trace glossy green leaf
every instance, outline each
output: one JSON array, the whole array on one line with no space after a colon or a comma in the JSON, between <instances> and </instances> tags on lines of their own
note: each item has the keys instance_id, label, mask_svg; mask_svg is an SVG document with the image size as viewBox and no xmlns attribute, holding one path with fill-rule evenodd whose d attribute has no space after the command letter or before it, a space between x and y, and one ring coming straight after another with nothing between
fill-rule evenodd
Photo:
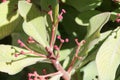
<instances>
[{"instance_id":1,"label":"glossy green leaf","mask_svg":"<svg viewBox=\"0 0 120 80\"><path fill-rule=\"evenodd\" d=\"M100 37L100 31L104 24L109 20L110 14L111 13L106 12L108 13L102 13L92 17L90 20L90 25L88 29L88 33L86 39L85 37L86 42L82 47L80 53L79 51L79 55L84 57L85 59L89 54L90 48L91 50L93 47L93 46L92 47L92 48L91 47L91 45L93 45L94 45L94 43L98 42L100 40L94 41L95 39ZM74 66L75 69L77 67L78 69L81 65L81 61L78 60ZM95 57L94 54L93 57ZM82 66L84 64L83 62Z\"/></svg>"},{"instance_id":2,"label":"glossy green leaf","mask_svg":"<svg viewBox=\"0 0 120 80\"><path fill-rule=\"evenodd\" d=\"M37 10L37 7L34 7L36 6L31 3L27 3L29 2L22 0L24 1L19 1L18 4L18 10L20 14L24 19L25 20L30 21L30 20L35 18L41 16L41 14L38 8ZM36 15L34 15L35 12Z\"/></svg>"},{"instance_id":3,"label":"glossy green leaf","mask_svg":"<svg viewBox=\"0 0 120 80\"><path fill-rule=\"evenodd\" d=\"M50 5L52 10L53 21L54 23L58 23L59 7L59 1L57 0L40 0L40 6L41 4L40 8L41 6L41 10L45 11L43 10L48 11L50 11ZM51 20L52 19L48 19L49 18L51 17L48 15L48 17L46 21L47 21L48 25L48 28L47 28L49 36L50 36L50 41L52 37L52 33L51 35L52 32L51 29L52 31L52 26L53 24ZM55 28L55 34L56 32L55 36L56 38L58 28L58 24ZM56 43L55 42L55 37L54 40L53 39L52 44Z\"/></svg>"},{"instance_id":4,"label":"glossy green leaf","mask_svg":"<svg viewBox=\"0 0 120 80\"><path fill-rule=\"evenodd\" d=\"M7 36L11 33L14 31L12 30L14 30L21 19L19 15L17 10L14 10L17 8L15 6L16 2L13 2L7 1L5 2L0 4L0 39L1 39Z\"/></svg>"},{"instance_id":5,"label":"glossy green leaf","mask_svg":"<svg viewBox=\"0 0 120 80\"><path fill-rule=\"evenodd\" d=\"M25 1L19 1L18 6L19 11L21 15L24 19L25 20L23 24L23 28L26 34L27 34L32 37L44 47L46 47L48 44L47 37L48 37L46 29L46 24L43 13L42 13L31 3L29 3ZM35 16L34 14L35 12Z\"/></svg>"},{"instance_id":6,"label":"glossy green leaf","mask_svg":"<svg viewBox=\"0 0 120 80\"><path fill-rule=\"evenodd\" d=\"M88 10L92 10L99 6L101 4L101 0L75 0L77 1L70 0L66 0L66 3L72 6L77 9L77 10L81 12L84 11Z\"/></svg>"},{"instance_id":7,"label":"glossy green leaf","mask_svg":"<svg viewBox=\"0 0 120 80\"><path fill-rule=\"evenodd\" d=\"M33 21L28 23L26 22L23 23L23 28L24 30L28 35L31 36L33 39L35 39L37 42L39 42L43 47L46 47L48 45L48 43L46 38L47 35L45 33L46 31L45 28L43 28L44 26L42 26L40 27L40 26L38 26L37 22L39 22L39 19L37 19ZM35 22L35 23L34 22ZM42 29L43 28L43 29Z\"/></svg>"},{"instance_id":8,"label":"glossy green leaf","mask_svg":"<svg viewBox=\"0 0 120 80\"><path fill-rule=\"evenodd\" d=\"M95 61L93 61L91 62L81 69L81 71L85 72L84 73L83 80L98 80L98 74L96 65ZM101 80L102 80L102 79L101 78Z\"/></svg>"},{"instance_id":9,"label":"glossy green leaf","mask_svg":"<svg viewBox=\"0 0 120 80\"><path fill-rule=\"evenodd\" d=\"M95 60L96 56L97 53L100 47L107 38L112 32L113 31L107 31L103 33L101 33L99 38L97 38L90 43L88 47L89 47L88 50L88 57L87 55L86 59L85 59L81 62L80 69L82 67L91 61Z\"/></svg>"},{"instance_id":10,"label":"glossy green leaf","mask_svg":"<svg viewBox=\"0 0 120 80\"><path fill-rule=\"evenodd\" d=\"M99 13L100 13L100 11L94 10L88 10L90 11L86 11L79 14L75 19L76 23L83 26L89 26L89 19Z\"/></svg>"},{"instance_id":11,"label":"glossy green leaf","mask_svg":"<svg viewBox=\"0 0 120 80\"><path fill-rule=\"evenodd\" d=\"M101 28L103 27L103 25L107 23L110 17L110 13L109 12L105 12L103 13L102 13L92 17L90 20L90 26L88 28L88 32L86 37L90 37L91 36L95 37L99 37Z\"/></svg>"},{"instance_id":12,"label":"glossy green leaf","mask_svg":"<svg viewBox=\"0 0 120 80\"><path fill-rule=\"evenodd\" d=\"M103 26L108 22L110 17L110 13L109 12L105 12L103 13L102 13L92 17L90 20L90 25L87 30L88 30L88 32L85 38L86 42L84 46L83 45L84 48L81 53L83 53L80 55L84 55L88 54L88 49L91 42L95 39L99 37L100 37L100 32Z\"/></svg>"},{"instance_id":13,"label":"glossy green leaf","mask_svg":"<svg viewBox=\"0 0 120 80\"><path fill-rule=\"evenodd\" d=\"M94 48L96 47L97 48L99 47L95 45L99 44L103 44L101 43L104 42L108 36L112 33L112 30L107 31L102 33L100 33L100 37L97 38L91 41L88 47L89 47L88 51L90 51Z\"/></svg>"},{"instance_id":14,"label":"glossy green leaf","mask_svg":"<svg viewBox=\"0 0 120 80\"><path fill-rule=\"evenodd\" d=\"M20 47L18 43L17 42L18 39L20 39L31 49L39 53L45 54L46 53L47 54L46 50L44 49L46 48L44 48L38 44L37 43L33 43L29 44L27 41L29 36L25 35L27 34L21 32L17 33L15 33L15 32L11 34L12 40L12 45Z\"/></svg>"},{"instance_id":15,"label":"glossy green leaf","mask_svg":"<svg viewBox=\"0 0 120 80\"><path fill-rule=\"evenodd\" d=\"M111 12L111 16L110 19L114 22L115 21L117 17L117 13L115 12Z\"/></svg>"},{"instance_id":16,"label":"glossy green leaf","mask_svg":"<svg viewBox=\"0 0 120 80\"><path fill-rule=\"evenodd\" d=\"M24 68L33 64L34 64L39 61L43 61L47 59L43 58L41 58L34 55L21 55L17 57L14 57L16 56L12 53L15 53L16 49L18 51L18 55L20 51L28 52L29 51L19 48L16 47L12 48L14 46L6 45L0 45L0 63L1 67L0 65L0 71L3 72L7 73L11 75L13 75L19 72ZM12 60L12 64L11 62Z\"/></svg>"},{"instance_id":17,"label":"glossy green leaf","mask_svg":"<svg viewBox=\"0 0 120 80\"><path fill-rule=\"evenodd\" d=\"M120 44L119 46L120 42L120 31L118 27L114 32L113 30L113 32L106 40L102 45L99 50L96 57L96 62L98 71L99 77L100 80L114 80L115 78L115 74L118 67L120 63Z\"/></svg>"},{"instance_id":18,"label":"glossy green leaf","mask_svg":"<svg viewBox=\"0 0 120 80\"><path fill-rule=\"evenodd\" d=\"M70 61L70 57L66 57L66 58L63 63L63 67L64 69L68 67L66 66L68 66Z\"/></svg>"}]
</instances>

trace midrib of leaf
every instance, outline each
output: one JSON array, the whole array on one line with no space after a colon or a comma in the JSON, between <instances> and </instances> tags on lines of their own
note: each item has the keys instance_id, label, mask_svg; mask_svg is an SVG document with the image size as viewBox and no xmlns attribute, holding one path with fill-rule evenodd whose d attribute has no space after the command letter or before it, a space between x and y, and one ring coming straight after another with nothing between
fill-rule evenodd
<instances>
[{"instance_id":1,"label":"midrib of leaf","mask_svg":"<svg viewBox=\"0 0 120 80\"><path fill-rule=\"evenodd\" d=\"M36 26L35 28L34 25L30 22L29 24L33 26L31 27L34 27L34 29L37 34L39 34L38 30L37 32ZM37 36L41 39L39 39L42 43L47 43L43 41L40 35L37 35L36 34L36 38ZM45 45L46 44L44 44L44 45Z\"/></svg>"},{"instance_id":2,"label":"midrib of leaf","mask_svg":"<svg viewBox=\"0 0 120 80\"><path fill-rule=\"evenodd\" d=\"M34 25L30 22L28 23L25 20L23 25L25 24L25 25L27 25L27 28L29 26L32 26L28 28L32 28L30 30L34 31L34 33L31 34L34 34L34 36L35 38L39 38L39 40L38 39L35 39L36 41L39 42L39 44L40 44L45 47L45 44L40 35L39 35L39 32L36 30L36 27L34 27ZM28 31L26 31L26 29L25 29L25 32L27 32L27 34L30 36L30 33L31 33L30 31L28 32ZM38 34L37 36L36 34ZM40 43L40 42L42 42ZM43 43L41 44L41 43ZM24 26L23 26L24 27ZM25 26L26 27L26 26ZM23 29L24 29L24 28ZM43 44L43 45L42 44Z\"/></svg>"},{"instance_id":3,"label":"midrib of leaf","mask_svg":"<svg viewBox=\"0 0 120 80\"><path fill-rule=\"evenodd\" d=\"M120 44L119 46L120 40L120 29L117 33L117 38L115 38L116 34L114 31L112 33L108 38L103 44L99 50L97 54L96 61L99 75L101 80L107 80L105 79L109 80L107 79L112 80L115 78L115 73L117 69L118 65L119 67L120 61Z\"/></svg>"}]
</instances>

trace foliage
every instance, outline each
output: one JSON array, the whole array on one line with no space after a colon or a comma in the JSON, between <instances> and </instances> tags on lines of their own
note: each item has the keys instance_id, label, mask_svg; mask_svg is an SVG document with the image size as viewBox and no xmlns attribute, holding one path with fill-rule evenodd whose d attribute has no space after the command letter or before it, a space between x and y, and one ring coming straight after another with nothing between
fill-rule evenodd
<instances>
[{"instance_id":1,"label":"foliage","mask_svg":"<svg viewBox=\"0 0 120 80\"><path fill-rule=\"evenodd\" d=\"M71 0L2 0L0 3L0 66L0 80L58 80L119 80L120 78L120 38L120 26L119 28L120 20L120 1L118 0L75 0L77 1Z\"/></svg>"}]
</instances>

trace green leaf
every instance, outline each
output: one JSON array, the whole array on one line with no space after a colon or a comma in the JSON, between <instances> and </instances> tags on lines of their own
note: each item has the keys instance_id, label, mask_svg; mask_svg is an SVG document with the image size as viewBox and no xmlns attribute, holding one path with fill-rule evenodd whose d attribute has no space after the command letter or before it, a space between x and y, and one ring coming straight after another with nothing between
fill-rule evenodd
<instances>
[{"instance_id":1,"label":"green leaf","mask_svg":"<svg viewBox=\"0 0 120 80\"><path fill-rule=\"evenodd\" d=\"M110 19L114 22L116 20L118 12L119 14L120 12L120 8L117 8L117 9L111 12L111 18Z\"/></svg>"},{"instance_id":2,"label":"green leaf","mask_svg":"<svg viewBox=\"0 0 120 80\"><path fill-rule=\"evenodd\" d=\"M41 12L40 12L38 8L37 10L37 7L31 3L29 3L26 1L19 1L18 4L18 10L20 14L24 19L24 20L29 21L40 16L41 16ZM35 12L36 15L34 15Z\"/></svg>"},{"instance_id":3,"label":"green leaf","mask_svg":"<svg viewBox=\"0 0 120 80\"><path fill-rule=\"evenodd\" d=\"M99 37L101 28L104 26L102 25L105 25L108 21L110 17L110 12L105 12L103 13L102 13L92 17L90 20L90 26L88 28L88 32L86 36L86 38L93 36L94 37Z\"/></svg>"},{"instance_id":4,"label":"green leaf","mask_svg":"<svg viewBox=\"0 0 120 80\"><path fill-rule=\"evenodd\" d=\"M46 53L47 55L47 53L45 49L46 48L44 48L38 44L37 43L33 43L29 44L27 41L29 36L28 36L23 32L15 33L15 32L11 34L12 40L12 45L20 47L19 46L19 44L17 42L18 39L21 39L23 43L24 42L31 50L35 50L34 51L39 53L44 54Z\"/></svg>"},{"instance_id":5,"label":"green leaf","mask_svg":"<svg viewBox=\"0 0 120 80\"><path fill-rule=\"evenodd\" d=\"M16 2L13 2L7 1L5 2L0 4L0 39L1 39L7 36L11 33L14 31L12 30L14 30L21 19L21 17L19 15L17 10L14 9L16 9L15 4L16 6Z\"/></svg>"},{"instance_id":6,"label":"green leaf","mask_svg":"<svg viewBox=\"0 0 120 80\"><path fill-rule=\"evenodd\" d=\"M53 7L52 8L52 14L53 12L52 16L53 14L53 19L56 24L57 19L58 21L59 9L59 1L57 0L40 0L41 9L44 10L49 11L50 10L49 6Z\"/></svg>"},{"instance_id":7,"label":"green leaf","mask_svg":"<svg viewBox=\"0 0 120 80\"><path fill-rule=\"evenodd\" d=\"M68 67L71 60L70 61L70 57L66 57L66 58L63 63L63 67L64 69Z\"/></svg>"},{"instance_id":8,"label":"green leaf","mask_svg":"<svg viewBox=\"0 0 120 80\"><path fill-rule=\"evenodd\" d=\"M83 45L84 49L80 52L82 56L88 54L88 51L90 43L95 39L99 37L100 37L100 31L104 25L108 22L110 17L110 13L109 12L106 12L102 13L92 17L90 20L90 25L87 30L88 30L88 32L85 38L86 42L84 46Z\"/></svg>"},{"instance_id":9,"label":"green leaf","mask_svg":"<svg viewBox=\"0 0 120 80\"><path fill-rule=\"evenodd\" d=\"M3 72L7 73L11 75L13 75L19 72L24 68L33 64L34 64L39 61L43 61L47 59L43 58L41 58L34 55L21 55L17 57L14 57L16 56L12 53L15 53L16 49L18 51L18 55L20 51L28 52L30 51L27 51L27 50L16 47L12 48L14 46L6 45L0 45L0 63L1 67L0 65L0 71Z\"/></svg>"},{"instance_id":10,"label":"green leaf","mask_svg":"<svg viewBox=\"0 0 120 80\"><path fill-rule=\"evenodd\" d=\"M81 63L80 68L84 66L91 61L95 60L96 56L97 53L100 47L103 43L108 37L112 32L113 31L105 31L107 32L101 33L99 38L97 38L90 43L89 46L88 51L88 55Z\"/></svg>"},{"instance_id":11,"label":"green leaf","mask_svg":"<svg viewBox=\"0 0 120 80\"><path fill-rule=\"evenodd\" d=\"M91 62L81 69L81 71L85 72L84 73L83 80L98 80L98 74L96 65L95 61L93 61ZM101 80L102 80L102 79L101 78ZM107 80L107 79L106 78L106 80Z\"/></svg>"},{"instance_id":12,"label":"green leaf","mask_svg":"<svg viewBox=\"0 0 120 80\"><path fill-rule=\"evenodd\" d=\"M114 22L115 21L117 17L117 13L115 12L111 12L111 16L110 19Z\"/></svg>"},{"instance_id":13,"label":"green leaf","mask_svg":"<svg viewBox=\"0 0 120 80\"><path fill-rule=\"evenodd\" d=\"M89 19L93 16L99 13L100 13L100 11L94 10L88 10L90 11L86 11L79 14L75 19L76 23L83 26L89 26Z\"/></svg>"},{"instance_id":14,"label":"green leaf","mask_svg":"<svg viewBox=\"0 0 120 80\"><path fill-rule=\"evenodd\" d=\"M72 49L63 49L65 50L60 50L60 55L59 53L60 56L59 61L61 61L67 58L67 56L71 53Z\"/></svg>"},{"instance_id":15,"label":"green leaf","mask_svg":"<svg viewBox=\"0 0 120 80\"><path fill-rule=\"evenodd\" d=\"M25 32L25 33L32 37L44 47L45 47L49 44L48 43L47 39L48 37L46 29L46 24L43 13L39 12L39 10L32 4L25 1L19 1L18 6L19 11L21 15L24 19L25 20L23 24L23 28ZM35 12L35 16L34 14Z\"/></svg>"},{"instance_id":16,"label":"green leaf","mask_svg":"<svg viewBox=\"0 0 120 80\"><path fill-rule=\"evenodd\" d=\"M98 71L99 77L100 80L114 80L115 78L115 74L118 67L120 63L120 44L119 46L120 42L120 31L118 27L117 29L113 31L113 32L106 40L102 45L99 50L96 57L96 62Z\"/></svg>"},{"instance_id":17,"label":"green leaf","mask_svg":"<svg viewBox=\"0 0 120 80\"><path fill-rule=\"evenodd\" d=\"M28 23L26 22L23 23L23 28L26 33L33 38L38 42L44 47L46 47L48 44L47 39L47 35L45 34L46 32L45 27L43 26L40 27L40 25L39 27L37 21L38 23L40 19L36 19L35 21L35 18L33 23L33 21Z\"/></svg>"},{"instance_id":18,"label":"green leaf","mask_svg":"<svg viewBox=\"0 0 120 80\"><path fill-rule=\"evenodd\" d=\"M100 37L100 31L104 24L109 20L110 15L107 11L107 13L102 13L95 16L90 19L90 25L88 29L88 33L86 39L85 37L86 43L81 47L81 51L79 52L79 56L80 56L84 57L84 61L86 59L89 54L89 51L94 47L92 46L92 47L91 49L91 45L96 45L95 44L100 40L94 41L95 39ZM77 68L81 67L81 61L79 60L75 63L74 68L76 68L77 66ZM93 54L93 59L95 57ZM82 66L84 64L83 62Z\"/></svg>"},{"instance_id":19,"label":"green leaf","mask_svg":"<svg viewBox=\"0 0 120 80\"><path fill-rule=\"evenodd\" d=\"M92 10L99 6L101 4L101 0L75 0L77 1L70 0L66 0L66 3L72 6L77 9L77 10L81 12L89 10Z\"/></svg>"}]
</instances>

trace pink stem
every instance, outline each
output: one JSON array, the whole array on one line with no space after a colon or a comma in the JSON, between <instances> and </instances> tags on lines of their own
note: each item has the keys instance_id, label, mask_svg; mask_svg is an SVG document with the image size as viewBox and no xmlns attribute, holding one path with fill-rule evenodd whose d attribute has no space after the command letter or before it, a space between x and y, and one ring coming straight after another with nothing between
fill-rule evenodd
<instances>
[{"instance_id":1,"label":"pink stem","mask_svg":"<svg viewBox=\"0 0 120 80\"><path fill-rule=\"evenodd\" d=\"M46 50L47 50L49 54L52 54L49 56L48 57L54 66L57 70L58 71L59 71L63 74L62 77L64 80L70 80L70 78L68 72L64 70L60 63L59 62L54 54L51 50L50 48L46 48Z\"/></svg>"},{"instance_id":2,"label":"pink stem","mask_svg":"<svg viewBox=\"0 0 120 80\"><path fill-rule=\"evenodd\" d=\"M76 50L75 55L73 58L71 63L67 71L68 71L69 74L73 68L73 66L74 64L77 59L82 59L82 57L79 57L78 54L81 47L85 42L85 40L83 40L80 42L78 42L77 38L76 41L75 39L76 43L78 46Z\"/></svg>"}]
</instances>

